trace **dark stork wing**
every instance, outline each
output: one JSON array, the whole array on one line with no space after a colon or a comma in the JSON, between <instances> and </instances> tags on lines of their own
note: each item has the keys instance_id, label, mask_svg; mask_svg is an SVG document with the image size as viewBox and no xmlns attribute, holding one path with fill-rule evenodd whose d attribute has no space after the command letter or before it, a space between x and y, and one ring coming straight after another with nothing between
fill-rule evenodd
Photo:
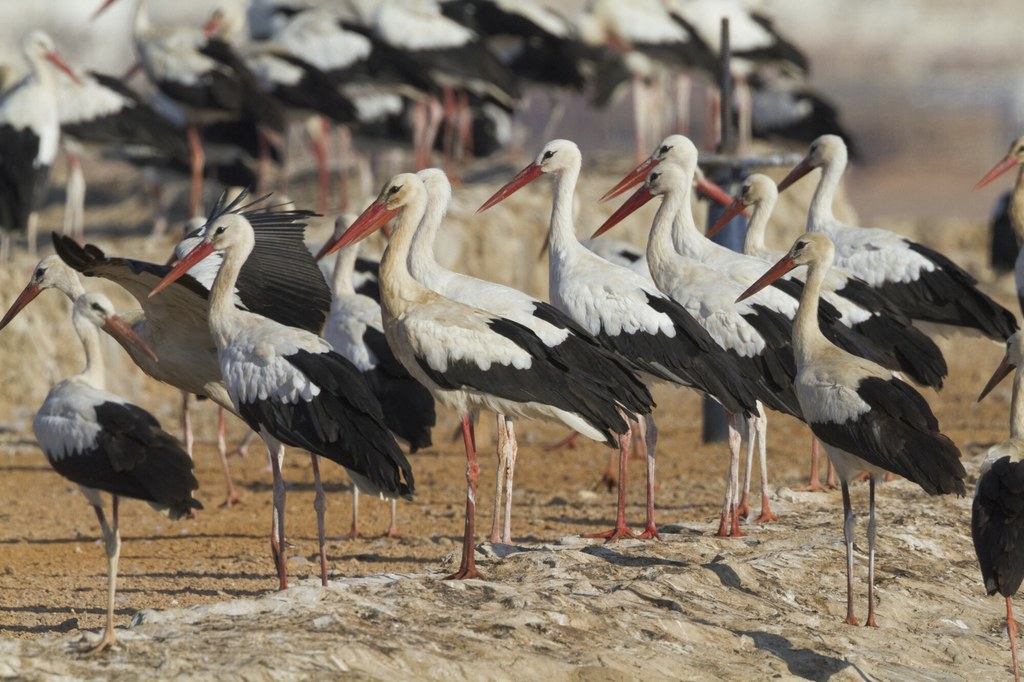
<instances>
[{"instance_id":1,"label":"dark stork wing","mask_svg":"<svg viewBox=\"0 0 1024 682\"><path fill-rule=\"evenodd\" d=\"M1005 456L993 462L990 468L978 481L972 508L972 536L986 590L990 595L998 592L1006 598L1016 593L1024 579L1024 465Z\"/></svg>"},{"instance_id":2,"label":"dark stork wing","mask_svg":"<svg viewBox=\"0 0 1024 682\"><path fill-rule=\"evenodd\" d=\"M867 412L841 423L820 423L812 421L810 425L814 434L824 442L857 456L874 465L915 482L930 494L965 493L964 479L966 473L960 459L960 452L953 442L938 431L938 422L923 396L902 380L867 377L858 384L855 392L871 408Z\"/></svg>"},{"instance_id":3,"label":"dark stork wing","mask_svg":"<svg viewBox=\"0 0 1024 682\"><path fill-rule=\"evenodd\" d=\"M41 199L45 194L49 179L49 165L36 165L35 161L39 153L39 136L30 128L17 128L9 124L1 124L0 129L0 227L10 230L23 229L27 226L29 216L34 209L37 198Z\"/></svg>"},{"instance_id":4,"label":"dark stork wing","mask_svg":"<svg viewBox=\"0 0 1024 682\"><path fill-rule=\"evenodd\" d=\"M435 401L429 390L413 377L393 354L384 333L372 327L367 327L362 340L377 359L378 363L375 368L364 373L370 388L381 404L385 424L394 434L408 443L410 453L432 445L431 429L436 423Z\"/></svg>"}]
</instances>

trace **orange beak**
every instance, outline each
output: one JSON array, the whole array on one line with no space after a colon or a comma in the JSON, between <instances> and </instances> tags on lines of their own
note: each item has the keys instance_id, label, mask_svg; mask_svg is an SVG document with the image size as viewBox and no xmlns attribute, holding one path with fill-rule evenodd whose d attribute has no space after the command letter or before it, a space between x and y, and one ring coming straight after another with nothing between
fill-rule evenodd
<instances>
[{"instance_id":1,"label":"orange beak","mask_svg":"<svg viewBox=\"0 0 1024 682\"><path fill-rule=\"evenodd\" d=\"M652 156L639 164L631 171L617 184L611 189L603 195L599 201L602 203L619 195L643 181L651 170L659 164L661 160Z\"/></svg>"},{"instance_id":2,"label":"orange beak","mask_svg":"<svg viewBox=\"0 0 1024 682\"><path fill-rule=\"evenodd\" d=\"M113 4L117 0L105 0L101 6L92 14L91 20L94 20L102 14L107 8Z\"/></svg>"},{"instance_id":3,"label":"orange beak","mask_svg":"<svg viewBox=\"0 0 1024 682\"><path fill-rule=\"evenodd\" d=\"M977 400L979 402L985 398L1001 381L1015 369L1015 365L1009 360L1009 355L1005 355L1000 364L982 390Z\"/></svg>"},{"instance_id":4,"label":"orange beak","mask_svg":"<svg viewBox=\"0 0 1024 682\"><path fill-rule=\"evenodd\" d=\"M814 168L806 157L796 165L778 185L778 190L780 193L808 173Z\"/></svg>"},{"instance_id":5,"label":"orange beak","mask_svg":"<svg viewBox=\"0 0 1024 682\"><path fill-rule=\"evenodd\" d=\"M1016 158L1008 154L994 166L972 189L977 190L988 184L1007 171L1018 165L1018 162Z\"/></svg>"},{"instance_id":6,"label":"orange beak","mask_svg":"<svg viewBox=\"0 0 1024 682\"><path fill-rule=\"evenodd\" d=\"M763 275L742 293L735 301L739 302L755 294L771 284L796 267L794 259L788 254L783 257Z\"/></svg>"},{"instance_id":7,"label":"orange beak","mask_svg":"<svg viewBox=\"0 0 1024 682\"><path fill-rule=\"evenodd\" d=\"M745 206L742 200L737 198L730 204L726 210L712 226L708 230L705 236L709 238L713 237L717 233L734 218L744 211Z\"/></svg>"},{"instance_id":8,"label":"orange beak","mask_svg":"<svg viewBox=\"0 0 1024 682\"><path fill-rule=\"evenodd\" d=\"M81 81L77 75L56 51L53 51L46 53L45 58L62 71L77 84L81 86Z\"/></svg>"},{"instance_id":9,"label":"orange beak","mask_svg":"<svg viewBox=\"0 0 1024 682\"><path fill-rule=\"evenodd\" d=\"M543 174L542 168L535 163L531 163L522 170L479 207L476 212L478 214L486 210L500 202L524 186L535 180Z\"/></svg>"},{"instance_id":10,"label":"orange beak","mask_svg":"<svg viewBox=\"0 0 1024 682\"><path fill-rule=\"evenodd\" d=\"M0 330L7 326L17 315L26 306L37 296L41 293L41 290L34 282L30 282L23 290L11 306L0 322Z\"/></svg>"},{"instance_id":11,"label":"orange beak","mask_svg":"<svg viewBox=\"0 0 1024 682\"><path fill-rule=\"evenodd\" d=\"M185 274L194 266L205 258L209 256L214 250L212 243L203 241L197 245L176 264L172 269L154 288L149 294L150 299L156 295Z\"/></svg>"},{"instance_id":12,"label":"orange beak","mask_svg":"<svg viewBox=\"0 0 1024 682\"><path fill-rule=\"evenodd\" d=\"M204 23L203 28L204 36L209 37L214 36L219 30L223 20L223 14L221 10L218 9L213 11L209 19Z\"/></svg>"},{"instance_id":13,"label":"orange beak","mask_svg":"<svg viewBox=\"0 0 1024 682\"><path fill-rule=\"evenodd\" d=\"M645 204L653 198L650 188L645 184L626 200L594 233L591 238L595 238L606 232L625 218Z\"/></svg>"},{"instance_id":14,"label":"orange beak","mask_svg":"<svg viewBox=\"0 0 1024 682\"><path fill-rule=\"evenodd\" d=\"M345 232L338 237L328 241L314 258L318 260L349 244L359 241L383 226L395 217L400 209L389 209L384 202L379 199L367 208L349 227Z\"/></svg>"},{"instance_id":15,"label":"orange beak","mask_svg":"<svg viewBox=\"0 0 1024 682\"><path fill-rule=\"evenodd\" d=\"M153 351L136 333L129 325L116 315L112 315L106 319L103 328L106 331L117 339L125 343L135 347L148 355L155 362L159 362L159 359Z\"/></svg>"}]
</instances>

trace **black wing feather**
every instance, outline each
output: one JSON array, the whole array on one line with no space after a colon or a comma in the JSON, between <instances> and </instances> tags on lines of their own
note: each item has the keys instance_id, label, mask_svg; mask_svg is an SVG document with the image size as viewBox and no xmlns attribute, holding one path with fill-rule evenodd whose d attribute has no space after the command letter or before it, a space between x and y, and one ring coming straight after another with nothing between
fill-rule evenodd
<instances>
[{"instance_id":1,"label":"black wing feather","mask_svg":"<svg viewBox=\"0 0 1024 682\"><path fill-rule=\"evenodd\" d=\"M1013 461L1008 456L996 460L978 482L972 507L972 538L986 590L990 595L998 592L1006 598L1016 593L1024 579L1024 463Z\"/></svg>"}]
</instances>

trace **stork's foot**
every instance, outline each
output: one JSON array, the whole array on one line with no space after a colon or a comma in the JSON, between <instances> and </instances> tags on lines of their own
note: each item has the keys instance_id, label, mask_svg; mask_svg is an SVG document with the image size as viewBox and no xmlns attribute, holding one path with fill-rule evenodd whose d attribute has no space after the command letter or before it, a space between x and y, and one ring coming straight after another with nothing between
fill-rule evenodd
<instances>
[{"instance_id":1,"label":"stork's foot","mask_svg":"<svg viewBox=\"0 0 1024 682\"><path fill-rule=\"evenodd\" d=\"M760 524L778 521L778 517L770 510L763 510L761 514L753 521L753 523Z\"/></svg>"},{"instance_id":2,"label":"stork's foot","mask_svg":"<svg viewBox=\"0 0 1024 682\"><path fill-rule=\"evenodd\" d=\"M616 490L618 484L617 479L614 475L606 471L594 486L593 490L605 489L607 493Z\"/></svg>"},{"instance_id":3,"label":"stork's foot","mask_svg":"<svg viewBox=\"0 0 1024 682\"><path fill-rule=\"evenodd\" d=\"M624 524L616 524L615 528L607 531L591 534L586 534L581 537L595 539L604 539L609 543L615 542L623 537L628 538L637 538Z\"/></svg>"},{"instance_id":4,"label":"stork's foot","mask_svg":"<svg viewBox=\"0 0 1024 682\"><path fill-rule=\"evenodd\" d=\"M395 539L400 539L405 537L405 534L400 532L396 527L389 527L385 533L384 532L384 537Z\"/></svg>"},{"instance_id":5,"label":"stork's foot","mask_svg":"<svg viewBox=\"0 0 1024 682\"><path fill-rule=\"evenodd\" d=\"M741 502L739 506L736 509L736 514L742 519L746 519L750 514L750 507L749 502Z\"/></svg>"},{"instance_id":6,"label":"stork's foot","mask_svg":"<svg viewBox=\"0 0 1024 682\"><path fill-rule=\"evenodd\" d=\"M660 534L659 534L653 521L649 521L642 532L634 537L638 539L643 540L652 539L661 540Z\"/></svg>"},{"instance_id":7,"label":"stork's foot","mask_svg":"<svg viewBox=\"0 0 1024 682\"><path fill-rule=\"evenodd\" d=\"M349 532L341 536L341 540L348 541L359 539L364 537L359 527L354 525L353 525Z\"/></svg>"},{"instance_id":8,"label":"stork's foot","mask_svg":"<svg viewBox=\"0 0 1024 682\"><path fill-rule=\"evenodd\" d=\"M872 613L868 618L866 624L865 622L865 626L869 627L873 627L875 628L879 627L876 622Z\"/></svg>"},{"instance_id":9,"label":"stork's foot","mask_svg":"<svg viewBox=\"0 0 1024 682\"><path fill-rule=\"evenodd\" d=\"M715 537L733 537L738 538L747 536L739 529L739 516L734 509L733 513L721 515L719 528Z\"/></svg>"},{"instance_id":10,"label":"stork's foot","mask_svg":"<svg viewBox=\"0 0 1024 682\"><path fill-rule=\"evenodd\" d=\"M574 450L578 448L579 434L575 431L562 440L550 445L544 449L548 452L553 452L565 449Z\"/></svg>"},{"instance_id":11,"label":"stork's foot","mask_svg":"<svg viewBox=\"0 0 1024 682\"><path fill-rule=\"evenodd\" d=\"M812 479L807 486L794 489L798 492L827 492L835 489L835 486L830 484L827 485L823 484L817 479Z\"/></svg>"},{"instance_id":12,"label":"stork's foot","mask_svg":"<svg viewBox=\"0 0 1024 682\"><path fill-rule=\"evenodd\" d=\"M85 645L77 651L84 655L94 655L106 650L115 644L115 636L112 629L105 629L101 637L97 642Z\"/></svg>"},{"instance_id":13,"label":"stork's foot","mask_svg":"<svg viewBox=\"0 0 1024 682\"><path fill-rule=\"evenodd\" d=\"M220 503L219 507L224 508L229 508L242 503L241 497L240 497L235 489L231 488L226 494L225 499Z\"/></svg>"},{"instance_id":14,"label":"stork's foot","mask_svg":"<svg viewBox=\"0 0 1024 682\"><path fill-rule=\"evenodd\" d=\"M444 580L454 580L477 579L482 577L475 566L462 567L456 572L445 577Z\"/></svg>"}]
</instances>

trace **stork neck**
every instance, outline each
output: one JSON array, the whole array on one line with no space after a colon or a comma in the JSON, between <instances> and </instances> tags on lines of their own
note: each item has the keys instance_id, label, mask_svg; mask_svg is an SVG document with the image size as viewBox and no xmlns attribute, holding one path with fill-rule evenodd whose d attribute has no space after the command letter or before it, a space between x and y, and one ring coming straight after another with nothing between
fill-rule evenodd
<instances>
[{"instance_id":1,"label":"stork neck","mask_svg":"<svg viewBox=\"0 0 1024 682\"><path fill-rule=\"evenodd\" d=\"M689 191L687 191L683 202L674 217L672 224L671 237L675 251L681 254L699 259L706 247L704 243L713 244L710 240L707 240L697 227L693 217Z\"/></svg>"},{"instance_id":2,"label":"stork neck","mask_svg":"<svg viewBox=\"0 0 1024 682\"><path fill-rule=\"evenodd\" d=\"M552 264L562 258L574 248L583 248L576 235L573 217L573 204L575 191L580 171L580 163L568 165L554 176L554 194L549 229L550 234L549 257Z\"/></svg>"},{"instance_id":3,"label":"stork neck","mask_svg":"<svg viewBox=\"0 0 1024 682\"><path fill-rule=\"evenodd\" d=\"M380 265L380 283L382 314L384 324L407 313L415 304L429 295L429 290L412 277L408 264L410 251L415 232L423 217L426 205L425 196L412 198L400 212Z\"/></svg>"},{"instance_id":4,"label":"stork neck","mask_svg":"<svg viewBox=\"0 0 1024 682\"><path fill-rule=\"evenodd\" d=\"M352 245L339 251L336 257L332 283L332 292L334 298L356 294L353 282L353 278L358 252L358 245Z\"/></svg>"},{"instance_id":5,"label":"stork neck","mask_svg":"<svg viewBox=\"0 0 1024 682\"><path fill-rule=\"evenodd\" d=\"M828 342L820 330L818 318L820 291L821 286L831 262L814 261L810 264L806 280L793 326L793 341L798 369L811 363L812 359L819 347Z\"/></svg>"},{"instance_id":6,"label":"stork neck","mask_svg":"<svg viewBox=\"0 0 1024 682\"><path fill-rule=\"evenodd\" d=\"M762 200L753 204L750 218L748 222L746 235L744 243L744 253L748 255L758 255L766 252L765 237L767 224L772 211L772 206L766 205Z\"/></svg>"},{"instance_id":7,"label":"stork neck","mask_svg":"<svg viewBox=\"0 0 1024 682\"><path fill-rule=\"evenodd\" d=\"M1024 439L1024 366L1018 366L1015 372L1010 411L1011 418L1010 423L1010 436L1014 439Z\"/></svg>"},{"instance_id":8,"label":"stork neck","mask_svg":"<svg viewBox=\"0 0 1024 682\"><path fill-rule=\"evenodd\" d=\"M647 247L647 258L650 270L657 283L658 275L673 268L673 256L679 257L673 245L673 226L682 211L689 211L688 190L683 192L672 190L663 195L662 202L653 221Z\"/></svg>"},{"instance_id":9,"label":"stork neck","mask_svg":"<svg viewBox=\"0 0 1024 682\"><path fill-rule=\"evenodd\" d=\"M1009 212L1013 229L1016 236L1018 245L1024 245L1024 165L1021 165L1018 171L1014 189L1009 201Z\"/></svg>"},{"instance_id":10,"label":"stork neck","mask_svg":"<svg viewBox=\"0 0 1024 682\"><path fill-rule=\"evenodd\" d=\"M74 327L82 344L85 356L85 369L77 376L93 387L100 390L105 390L105 374L99 332L95 325L80 315L74 314L72 319Z\"/></svg>"},{"instance_id":11,"label":"stork neck","mask_svg":"<svg viewBox=\"0 0 1024 682\"><path fill-rule=\"evenodd\" d=\"M807 231L821 231L826 224L834 221L833 205L846 164L845 158L835 158L822 166L822 174L811 201L808 214Z\"/></svg>"},{"instance_id":12,"label":"stork neck","mask_svg":"<svg viewBox=\"0 0 1024 682\"><path fill-rule=\"evenodd\" d=\"M411 275L419 281L423 281L439 267L434 254L434 246L439 228L443 220L447 208L442 201L428 201L419 225L413 230L408 255L408 267Z\"/></svg>"},{"instance_id":13,"label":"stork neck","mask_svg":"<svg viewBox=\"0 0 1024 682\"><path fill-rule=\"evenodd\" d=\"M151 26L148 14L147 0L137 0L135 7L133 18L133 35L136 39L145 34L150 30Z\"/></svg>"},{"instance_id":14,"label":"stork neck","mask_svg":"<svg viewBox=\"0 0 1024 682\"><path fill-rule=\"evenodd\" d=\"M235 285L241 269L252 250L251 242L247 248L229 248L224 250L222 262L210 292L209 303L209 322L212 336L218 347L222 348L228 344L231 330L238 327L234 322L240 313L234 302Z\"/></svg>"}]
</instances>

